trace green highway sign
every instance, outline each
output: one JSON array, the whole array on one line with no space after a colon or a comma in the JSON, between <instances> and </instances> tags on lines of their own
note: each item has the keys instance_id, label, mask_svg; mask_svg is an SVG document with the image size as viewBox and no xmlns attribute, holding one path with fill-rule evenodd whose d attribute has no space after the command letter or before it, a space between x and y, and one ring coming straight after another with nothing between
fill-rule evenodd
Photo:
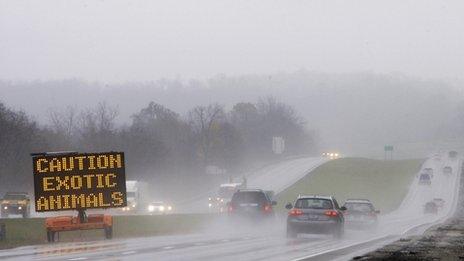
<instances>
[{"instance_id":1,"label":"green highway sign","mask_svg":"<svg viewBox=\"0 0 464 261\"><path fill-rule=\"evenodd\" d=\"M394 149L395 148L391 145L385 145L384 148L385 151L393 151Z\"/></svg>"}]
</instances>

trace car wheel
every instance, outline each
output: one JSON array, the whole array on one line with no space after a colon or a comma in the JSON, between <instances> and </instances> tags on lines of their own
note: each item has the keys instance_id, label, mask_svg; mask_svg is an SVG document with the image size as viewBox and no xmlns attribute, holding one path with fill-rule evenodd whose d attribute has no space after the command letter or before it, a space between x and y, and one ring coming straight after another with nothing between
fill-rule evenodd
<instances>
[{"instance_id":1,"label":"car wheel","mask_svg":"<svg viewBox=\"0 0 464 261\"><path fill-rule=\"evenodd\" d=\"M297 233L291 226L287 226L287 238L295 238L297 237Z\"/></svg>"}]
</instances>

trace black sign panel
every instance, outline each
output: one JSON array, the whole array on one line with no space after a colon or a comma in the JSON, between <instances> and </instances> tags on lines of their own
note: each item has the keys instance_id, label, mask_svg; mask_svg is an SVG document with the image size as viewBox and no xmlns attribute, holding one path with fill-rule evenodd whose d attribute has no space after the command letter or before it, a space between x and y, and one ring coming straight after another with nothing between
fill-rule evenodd
<instances>
[{"instance_id":1,"label":"black sign panel","mask_svg":"<svg viewBox=\"0 0 464 261\"><path fill-rule=\"evenodd\" d=\"M99 153L79 154L75 153L48 155L50 154L37 155L33 156L33 168L35 195L35 206L37 212L99 208L112 208L123 207L127 206L126 192L124 152L108 152L106 153Z\"/></svg>"}]
</instances>

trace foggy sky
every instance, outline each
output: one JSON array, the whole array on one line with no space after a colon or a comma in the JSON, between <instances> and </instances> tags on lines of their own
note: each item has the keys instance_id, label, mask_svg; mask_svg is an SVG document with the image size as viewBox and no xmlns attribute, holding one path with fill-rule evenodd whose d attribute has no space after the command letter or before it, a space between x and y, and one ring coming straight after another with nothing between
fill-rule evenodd
<instances>
[{"instance_id":1,"label":"foggy sky","mask_svg":"<svg viewBox=\"0 0 464 261\"><path fill-rule=\"evenodd\" d=\"M384 1L361 0L357 1L302 0L298 1L216 1L154 1L144 0L78 1L44 0L38 1L0 0L0 79L21 80L77 78L92 81L114 82L155 80L163 77L206 78L223 73L230 75L257 73L290 72L301 69L313 71L346 73L361 71L369 71L381 73L400 72L417 77L436 78L461 78L464 65L464 1L406 0Z\"/></svg>"}]
</instances>

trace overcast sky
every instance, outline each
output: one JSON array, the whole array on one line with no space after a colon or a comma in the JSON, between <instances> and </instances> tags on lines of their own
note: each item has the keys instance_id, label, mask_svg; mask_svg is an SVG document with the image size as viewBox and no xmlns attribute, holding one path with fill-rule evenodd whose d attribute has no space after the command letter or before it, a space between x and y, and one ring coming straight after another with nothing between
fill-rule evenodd
<instances>
[{"instance_id":1,"label":"overcast sky","mask_svg":"<svg viewBox=\"0 0 464 261\"><path fill-rule=\"evenodd\" d=\"M382 73L399 72L424 78L462 78L464 65L464 1L419 0L415 1L395 0L381 1L365 0L341 1L317 0L279 1L222 0L187 1L117 0L98 1L42 0L38 1L0 0L0 79L19 80L77 78L93 81L114 82L155 80L163 77L206 78L222 73L229 74L290 72L301 69L324 72L344 72L369 71Z\"/></svg>"}]
</instances>

